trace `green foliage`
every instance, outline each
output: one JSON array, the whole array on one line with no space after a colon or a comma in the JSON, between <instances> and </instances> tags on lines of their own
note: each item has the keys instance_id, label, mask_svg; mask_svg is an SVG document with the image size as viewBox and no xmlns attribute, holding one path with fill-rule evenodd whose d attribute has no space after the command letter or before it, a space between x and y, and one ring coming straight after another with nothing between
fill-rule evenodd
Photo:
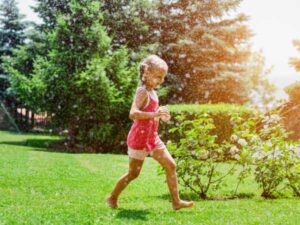
<instances>
[{"instance_id":1,"label":"green foliage","mask_svg":"<svg viewBox=\"0 0 300 225\"><path fill-rule=\"evenodd\" d=\"M300 161L299 157L300 153L298 149L297 155L298 153L296 160L297 158L298 162L297 164L293 163L293 166L290 168L289 166L289 170L286 171L286 173L289 185L292 189L295 195L295 196L300 197Z\"/></svg>"},{"instance_id":2,"label":"green foliage","mask_svg":"<svg viewBox=\"0 0 300 225\"><path fill-rule=\"evenodd\" d=\"M46 43L43 43L44 38L45 40L44 34L38 32L31 28L30 33L27 35L27 39L26 44L21 45L16 48L12 50L12 54L11 57L3 57L3 68L5 69L6 73L10 75L10 86L6 92L8 96L15 96L15 99L18 103L35 112L40 112L45 108L42 104L41 99L44 97L40 95L45 92L43 90L43 85L40 80L39 77L33 74L34 68L33 64L35 60L37 60L42 57L40 56L45 54L45 47Z\"/></svg>"},{"instance_id":3,"label":"green foliage","mask_svg":"<svg viewBox=\"0 0 300 225\"><path fill-rule=\"evenodd\" d=\"M14 101L32 111L39 112L44 107L40 107L40 102L41 97L36 97L41 93L34 90L35 84L34 85L35 79L32 78L33 74L34 66L33 68L34 61L38 60L38 58L45 57L47 48L46 35L34 29L30 29L26 35L26 43L20 45L13 49L10 57L3 57L3 67L6 73L10 75L10 87L6 91L7 96L13 97ZM31 104L27 99L31 98L35 98L37 101L33 99Z\"/></svg>"},{"instance_id":4,"label":"green foliage","mask_svg":"<svg viewBox=\"0 0 300 225\"><path fill-rule=\"evenodd\" d=\"M299 163L299 157L295 153L295 147L291 144L286 143L285 139L286 139L288 135L283 126L277 122L275 118L271 118L267 123L264 128L260 133L263 137L268 136L269 138L258 146L259 149L254 152L255 156L255 167L256 165L255 173L255 177L258 183L262 186L263 190L262 197L272 197L284 182L286 182L287 174L289 174L293 177L291 169Z\"/></svg>"},{"instance_id":5,"label":"green foliage","mask_svg":"<svg viewBox=\"0 0 300 225\"><path fill-rule=\"evenodd\" d=\"M177 116L177 119L180 125L169 130L173 133L177 132L180 138L179 142L168 142L168 148L173 156L174 154L177 167L177 173L180 180L183 185L199 195L200 198L207 198L207 194L210 189L216 190L220 188L220 186L225 185L224 181L227 176L232 175L235 171L236 164L233 164L224 170L224 168L220 167L220 163L224 161L226 151L223 150L231 146L226 140L218 144L216 140L217 136L212 134L212 132L215 127L212 120L208 114L200 114L199 117L193 120L186 120L185 115Z\"/></svg>"},{"instance_id":6,"label":"green foliage","mask_svg":"<svg viewBox=\"0 0 300 225\"><path fill-rule=\"evenodd\" d=\"M195 114L199 113L203 113L205 112L209 114L216 114L221 113L228 114L234 112L240 112L243 114L250 113L254 110L253 109L238 105L232 104L176 104L172 105L169 105L169 110L173 113L195 113Z\"/></svg>"},{"instance_id":7,"label":"green foliage","mask_svg":"<svg viewBox=\"0 0 300 225\"><path fill-rule=\"evenodd\" d=\"M122 47L111 56L107 56L102 58L93 58L85 71L81 73L76 85L80 94L77 100L78 107L77 112L78 123L77 125L80 129L78 135L78 140L88 146L94 146L97 150L100 146L104 152L106 147L119 146L121 142L125 139L125 134L128 128L128 114L129 108L132 98L132 91L136 87L137 83L135 67L128 69L126 58L128 54L126 48Z\"/></svg>"},{"instance_id":8,"label":"green foliage","mask_svg":"<svg viewBox=\"0 0 300 225\"><path fill-rule=\"evenodd\" d=\"M154 31L150 29L150 25L147 23L147 19L150 15L150 11L154 8L154 2L147 0L101 0L101 11L103 12L104 20L104 25L108 28L107 30L109 35L112 39L113 46L117 47L124 44L130 49L137 53L144 47L146 46L150 47L154 42L151 36ZM149 52L153 53L151 50Z\"/></svg>"},{"instance_id":9,"label":"green foliage","mask_svg":"<svg viewBox=\"0 0 300 225\"><path fill-rule=\"evenodd\" d=\"M42 111L43 108L45 108L45 100L43 99L45 91L46 86L43 82L36 74L31 77L27 77L27 73L21 73L25 70L18 70L15 66L9 63L16 62L20 58L5 58L5 67L6 71L10 74L10 83L11 87L7 90L10 95L16 96L19 102L22 102L22 104L36 112ZM18 50L18 56L21 56L22 48Z\"/></svg>"},{"instance_id":10,"label":"green foliage","mask_svg":"<svg viewBox=\"0 0 300 225\"><path fill-rule=\"evenodd\" d=\"M177 105L169 105L168 107L171 113L172 117L168 123L164 123L160 125L160 134L162 135L162 139L166 141L169 140L177 140L180 138L176 136L176 133L171 133L168 131L170 126L178 126L180 121L177 121L177 115L183 115L189 120L193 120L197 118L204 113L208 114L212 118L214 122L215 129L213 130L213 134L217 136L217 142L220 143L225 140L229 141L231 136L233 127L230 121L231 117L231 114L238 111L245 120L252 114L256 112L254 110L243 106L228 104L204 104L200 105L194 104L179 104Z\"/></svg>"},{"instance_id":11,"label":"green foliage","mask_svg":"<svg viewBox=\"0 0 300 225\"><path fill-rule=\"evenodd\" d=\"M175 116L176 121L176 127L172 127L169 131L170 135L168 143L168 147L177 162L177 167L178 175L182 184L189 189L196 193L202 198L207 198L207 193L211 187L216 192L224 183L224 178L236 171L236 167L239 167L234 194L237 195L237 191L240 185L248 177L253 174L256 182L262 189L261 196L265 198L272 198L288 190L292 190L299 197L299 169L300 161L299 146L295 143L287 141L288 133L283 126L281 117L275 111L271 111L267 116L254 111L250 114L244 114L238 111L234 112L228 114L231 127L229 137L219 139L216 130L216 123L213 116L208 113L201 112L191 117L192 114L183 114ZM221 163L229 163L225 170L219 166ZM191 106L184 106L187 108L194 108Z\"/></svg>"},{"instance_id":12,"label":"green foliage","mask_svg":"<svg viewBox=\"0 0 300 225\"><path fill-rule=\"evenodd\" d=\"M156 1L157 7L149 17L150 28L160 44L159 53L166 59L169 64L169 72L173 76L167 79L167 84L171 86L171 90L166 98L173 103L183 102L190 103L217 103L221 102L242 104L249 100L249 90L246 72L247 68L246 64L251 51L247 43L252 34L245 24L247 18L244 14L238 15L234 14L234 9L238 7L241 1L232 0L228 1L203 0L199 1L191 0L193 1ZM226 16L230 13L231 17Z\"/></svg>"},{"instance_id":13,"label":"green foliage","mask_svg":"<svg viewBox=\"0 0 300 225\"><path fill-rule=\"evenodd\" d=\"M251 35L244 23L247 18L243 15L236 15L231 19L225 19L225 14L230 13L239 5L240 1L217 2L213 1L181 1L175 2L138 0L128 1L123 0L113 1L103 0L100 10L103 15L103 24L112 40L113 50L124 44L132 51L131 56L134 62L141 51L156 53L164 58L170 66L168 79L165 85L168 89L161 102L178 102L182 101L189 102L219 102L244 103L248 98L249 92L247 84L245 64L250 53L248 47L242 47ZM69 15L71 11L69 4L70 0L57 0L53 1L39 0L36 10L44 21L45 26L49 31L55 27L57 14Z\"/></svg>"},{"instance_id":14,"label":"green foliage","mask_svg":"<svg viewBox=\"0 0 300 225\"><path fill-rule=\"evenodd\" d=\"M36 4L33 8L33 10L40 16L38 17L42 19L43 23L37 26L39 30L44 31L50 31L55 27L57 20L57 16L60 14L66 14L70 13L70 7L69 3L72 1L68 0L36 0Z\"/></svg>"},{"instance_id":15,"label":"green foliage","mask_svg":"<svg viewBox=\"0 0 300 225\"><path fill-rule=\"evenodd\" d=\"M3 59L4 57L8 57L12 55L12 51L19 45L23 44L25 38L24 31L27 26L27 24L22 20L24 16L20 14L15 0L1 0L0 7L0 98L9 98L7 97L13 98L14 96L8 93L7 94L7 90L10 86L9 77L8 73L4 70Z\"/></svg>"},{"instance_id":16,"label":"green foliage","mask_svg":"<svg viewBox=\"0 0 300 225\"><path fill-rule=\"evenodd\" d=\"M0 52L1 56L6 55L10 55L13 48L23 43L25 37L24 35L24 31L26 27L26 23L21 20L25 17L24 16L20 14L15 0L1 0L0 11Z\"/></svg>"},{"instance_id":17,"label":"green foliage","mask_svg":"<svg viewBox=\"0 0 300 225\"><path fill-rule=\"evenodd\" d=\"M232 120L234 124L234 133L231 138L235 142L239 145L238 157L237 158L239 162L246 167L254 166L254 173L255 179L262 189L263 190L261 196L267 198L271 198L278 194L289 186L296 190L298 185L295 179L299 174L300 155L296 153L296 148L295 144L287 142L288 133L285 129L282 123L281 118L276 112L273 112L268 115L262 115L258 114L246 121L237 115L232 116Z\"/></svg>"},{"instance_id":18,"label":"green foliage","mask_svg":"<svg viewBox=\"0 0 300 225\"><path fill-rule=\"evenodd\" d=\"M11 68L12 80L14 89L26 104L33 108L47 111L51 116L52 123L58 129L68 129L67 141L70 146L77 144L84 146L83 151L104 151L108 145L112 148L116 146L120 147L121 140L123 140L129 125L128 115L130 104L137 82L136 65L129 63L129 53L126 47L113 50L111 44L111 40L102 24L103 16L99 11L101 6L98 1L86 2L72 0L70 4L70 13L59 15L53 29L46 35L50 49L46 57L42 55L36 57L33 67L33 71L30 75L21 73L17 68ZM31 97L34 92L35 98Z\"/></svg>"},{"instance_id":19,"label":"green foliage","mask_svg":"<svg viewBox=\"0 0 300 225\"><path fill-rule=\"evenodd\" d=\"M251 94L250 105L254 107L260 108L264 110L269 110L274 105L275 97L275 92L276 88L275 84L271 83L268 78L272 71L272 68L265 69L265 58L262 52L254 52L250 57L247 63L247 75L244 80L248 80L248 85L251 90Z\"/></svg>"}]
</instances>

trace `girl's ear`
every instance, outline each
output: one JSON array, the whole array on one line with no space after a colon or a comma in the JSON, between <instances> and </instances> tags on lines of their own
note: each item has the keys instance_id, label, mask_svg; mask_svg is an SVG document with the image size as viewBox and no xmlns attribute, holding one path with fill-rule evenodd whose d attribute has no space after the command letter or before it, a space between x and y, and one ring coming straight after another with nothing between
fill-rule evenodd
<instances>
[{"instance_id":1,"label":"girl's ear","mask_svg":"<svg viewBox=\"0 0 300 225\"><path fill-rule=\"evenodd\" d=\"M145 63L141 63L139 67L140 71L140 79L143 80L144 78L144 74L147 69L148 69L148 65Z\"/></svg>"},{"instance_id":2,"label":"girl's ear","mask_svg":"<svg viewBox=\"0 0 300 225\"><path fill-rule=\"evenodd\" d=\"M141 72L143 72L148 69L148 65L145 63L141 63L140 68Z\"/></svg>"},{"instance_id":3,"label":"girl's ear","mask_svg":"<svg viewBox=\"0 0 300 225\"><path fill-rule=\"evenodd\" d=\"M141 78L142 82L146 82L144 81L146 80L144 74Z\"/></svg>"}]
</instances>

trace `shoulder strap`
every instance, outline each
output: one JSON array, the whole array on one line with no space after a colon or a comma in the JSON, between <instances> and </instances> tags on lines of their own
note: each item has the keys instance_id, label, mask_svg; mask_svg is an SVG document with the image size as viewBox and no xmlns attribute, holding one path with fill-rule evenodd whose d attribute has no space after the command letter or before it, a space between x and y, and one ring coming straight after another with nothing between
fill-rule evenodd
<instances>
[{"instance_id":1,"label":"shoulder strap","mask_svg":"<svg viewBox=\"0 0 300 225\"><path fill-rule=\"evenodd\" d=\"M142 92L146 91L147 95L147 102L143 109L147 107L149 105L150 101L149 91L143 86L139 86L136 91L136 96L140 94Z\"/></svg>"}]
</instances>

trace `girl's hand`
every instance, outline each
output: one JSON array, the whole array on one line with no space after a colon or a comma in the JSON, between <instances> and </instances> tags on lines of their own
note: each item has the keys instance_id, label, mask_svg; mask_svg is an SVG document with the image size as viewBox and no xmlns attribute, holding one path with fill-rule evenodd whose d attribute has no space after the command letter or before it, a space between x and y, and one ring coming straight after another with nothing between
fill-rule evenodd
<instances>
[{"instance_id":1,"label":"girl's hand","mask_svg":"<svg viewBox=\"0 0 300 225\"><path fill-rule=\"evenodd\" d=\"M159 110L154 113L156 115L154 116L160 118L164 117L169 116L169 113L167 112L161 111Z\"/></svg>"},{"instance_id":2,"label":"girl's hand","mask_svg":"<svg viewBox=\"0 0 300 225\"><path fill-rule=\"evenodd\" d=\"M165 122L166 122L170 120L171 116L167 107L168 106L162 106L161 108L160 106L158 112L160 112L163 114L159 117Z\"/></svg>"}]
</instances>

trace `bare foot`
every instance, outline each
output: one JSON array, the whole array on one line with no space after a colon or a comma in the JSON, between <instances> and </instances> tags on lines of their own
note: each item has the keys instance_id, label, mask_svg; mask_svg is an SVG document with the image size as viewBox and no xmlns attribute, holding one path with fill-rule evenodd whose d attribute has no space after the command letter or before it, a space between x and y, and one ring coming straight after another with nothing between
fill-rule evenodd
<instances>
[{"instance_id":1,"label":"bare foot","mask_svg":"<svg viewBox=\"0 0 300 225\"><path fill-rule=\"evenodd\" d=\"M115 198L110 195L106 198L106 202L109 207L114 208L118 208L117 199L118 198Z\"/></svg>"},{"instance_id":2,"label":"bare foot","mask_svg":"<svg viewBox=\"0 0 300 225\"><path fill-rule=\"evenodd\" d=\"M191 207L194 205L194 202L191 201L191 202L180 200L179 202L173 203L172 202L172 206L174 210L178 210L182 208Z\"/></svg>"}]
</instances>

